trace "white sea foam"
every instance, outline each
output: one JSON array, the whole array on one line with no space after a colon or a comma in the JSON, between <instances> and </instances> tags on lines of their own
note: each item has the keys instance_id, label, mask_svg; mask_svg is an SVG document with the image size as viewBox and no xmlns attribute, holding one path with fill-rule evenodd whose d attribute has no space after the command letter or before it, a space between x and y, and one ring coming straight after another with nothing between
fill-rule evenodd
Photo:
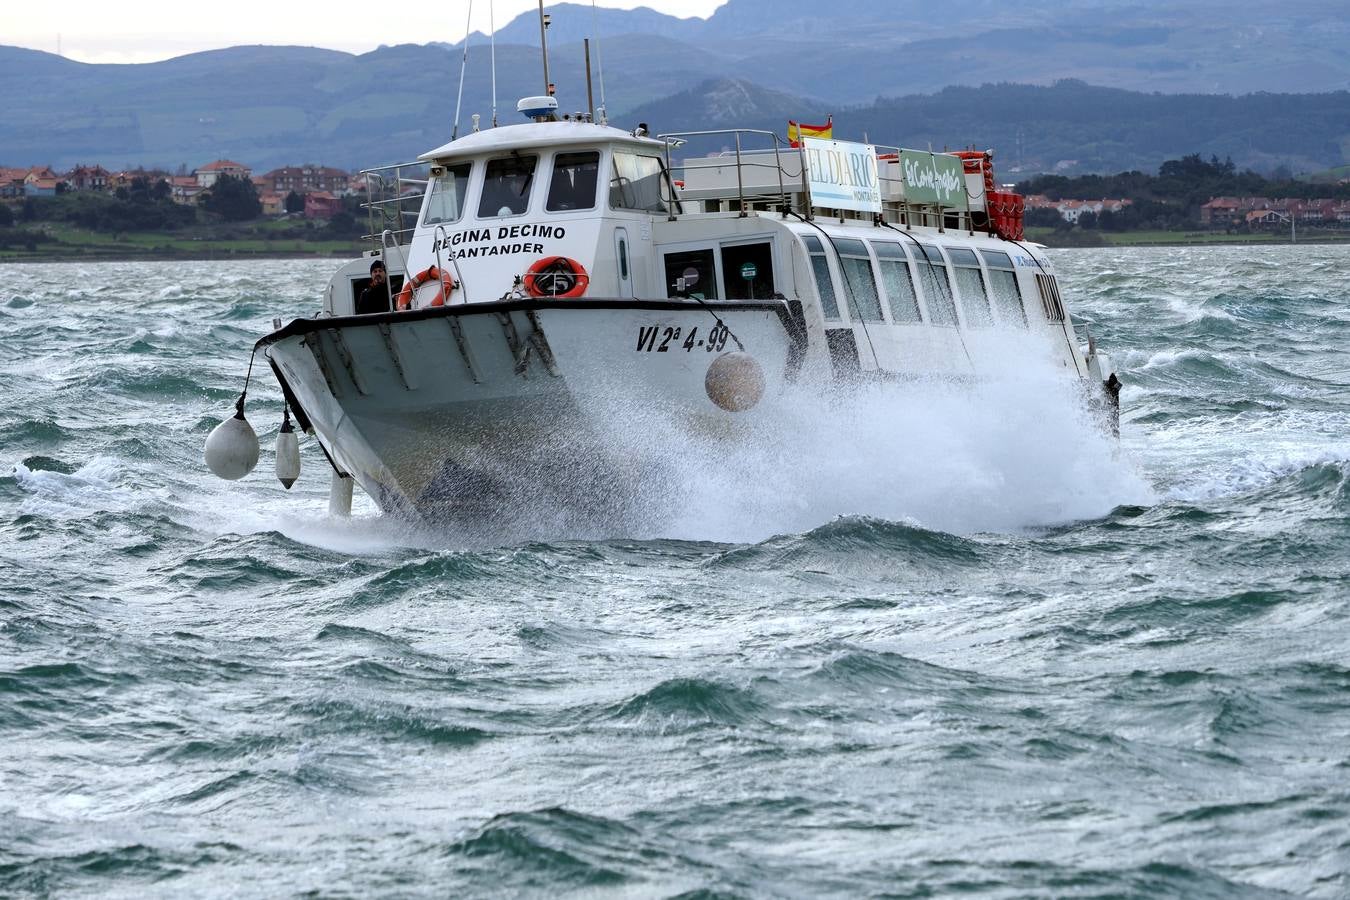
<instances>
[{"instance_id":1,"label":"white sea foam","mask_svg":"<svg viewBox=\"0 0 1350 900\"><path fill-rule=\"evenodd\" d=\"M120 470L117 461L109 457L95 457L72 473L31 469L22 463L15 464L13 473L16 483L29 495L23 502L23 512L53 518L75 518L108 510L129 510L136 502L135 493L115 483Z\"/></svg>"}]
</instances>

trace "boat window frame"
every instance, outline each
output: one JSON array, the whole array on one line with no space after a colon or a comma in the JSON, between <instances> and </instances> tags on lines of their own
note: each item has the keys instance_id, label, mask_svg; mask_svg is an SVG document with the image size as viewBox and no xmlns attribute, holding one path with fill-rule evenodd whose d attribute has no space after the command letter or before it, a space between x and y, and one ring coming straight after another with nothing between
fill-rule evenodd
<instances>
[{"instance_id":1,"label":"boat window frame","mask_svg":"<svg viewBox=\"0 0 1350 900\"><path fill-rule=\"evenodd\" d=\"M715 241L696 240L652 245L661 279L665 282L666 264L666 257L672 254L707 252L712 255L713 267L713 288L716 293L721 285L723 276L721 262L720 244ZM661 289L667 293L667 299L685 299L670 293L672 285L668 283ZM724 299L719 296L709 297L705 295L702 299L706 301ZM635 272L637 267L632 267L632 255L630 246L630 266Z\"/></svg>"},{"instance_id":2,"label":"boat window frame","mask_svg":"<svg viewBox=\"0 0 1350 900\"><path fill-rule=\"evenodd\" d=\"M488 157L482 160L481 172L478 181L476 222L495 222L530 215L535 201L535 191L539 178L540 162L544 155L537 148L530 148L525 152L514 150L507 154ZM521 161L525 159L534 159L534 167L529 177L524 207L520 212L507 215L482 215L483 194L488 184L488 171L494 163L504 161Z\"/></svg>"},{"instance_id":3,"label":"boat window frame","mask_svg":"<svg viewBox=\"0 0 1350 900\"><path fill-rule=\"evenodd\" d=\"M928 324L938 327L964 328L964 325L947 261L941 246L916 242L913 247L907 247L915 266L923 266L926 272L934 277L927 279L916 277L916 285L921 291L925 309L928 314ZM932 270L936 267L941 269L948 296L944 299L936 298L930 294L930 282L937 282ZM950 313L952 321L941 321L934 311L939 305L944 313ZM937 258L933 259L926 251L937 251Z\"/></svg>"},{"instance_id":4,"label":"boat window frame","mask_svg":"<svg viewBox=\"0 0 1350 900\"><path fill-rule=\"evenodd\" d=\"M905 245L898 240L887 240L873 239L866 242L875 258L877 273L880 277L879 284L885 294L885 308L889 311L891 324L910 326L927 324L914 277L914 265L908 257ZM883 267L887 263L901 265L909 288L915 319L896 317L895 300L891 294ZM895 251L884 254L880 251L880 247L892 247Z\"/></svg>"},{"instance_id":5,"label":"boat window frame","mask_svg":"<svg viewBox=\"0 0 1350 900\"><path fill-rule=\"evenodd\" d=\"M669 215L678 205L670 175L666 168L664 159L656 148L636 148L616 144L609 149L608 155L610 178L605 184L607 208L612 211L650 215ZM615 205L614 200L615 181L624 177L618 173L618 159L621 154L654 160L658 167L657 171L659 190L662 208L654 209ZM650 153L641 153L638 149L650 149Z\"/></svg>"},{"instance_id":6,"label":"boat window frame","mask_svg":"<svg viewBox=\"0 0 1350 900\"><path fill-rule=\"evenodd\" d=\"M989 290L989 284L986 278L978 255L973 248L961 247L943 246L944 254L950 259L951 279L957 291L957 297L967 328L990 328L996 325ZM967 294L959 275L960 270L972 271L976 274L981 292L983 304L979 309L980 315L979 322L970 316L966 308ZM956 262L959 257L964 262Z\"/></svg>"},{"instance_id":7,"label":"boat window frame","mask_svg":"<svg viewBox=\"0 0 1350 900\"><path fill-rule=\"evenodd\" d=\"M987 272L991 298L995 309L1000 310L995 320L1000 324L1014 325L1022 329L1029 328L1030 319L1027 313L1024 293L1021 286L1016 265L1009 254L1003 250L982 248L977 252ZM1005 273L1010 277L1019 317L1012 322L1004 322L1003 305L994 300L993 289L994 285L993 272ZM1007 261L1005 265L990 260L995 256Z\"/></svg>"},{"instance_id":8,"label":"boat window frame","mask_svg":"<svg viewBox=\"0 0 1350 900\"><path fill-rule=\"evenodd\" d=\"M757 235L737 235L718 241L717 246L719 276L723 279L720 284L724 299L730 300L728 286L725 281L726 273L722 261L722 252L728 248L767 244L769 248L771 269L770 276L773 282L775 294L781 294L783 286L779 278L786 270L780 265L778 242L772 232L767 232ZM757 298L754 303L773 297Z\"/></svg>"},{"instance_id":9,"label":"boat window frame","mask_svg":"<svg viewBox=\"0 0 1350 900\"><path fill-rule=\"evenodd\" d=\"M854 321L861 323L887 323L886 308L882 301L877 270L868 242L860 238L831 236L831 243L839 260L840 269L850 305L849 312ZM867 271L872 281L872 292L876 305L876 318L871 318L864 314L861 304L856 296L844 260L863 261L867 263ZM846 251L840 247L840 242L855 243L862 248L861 254L851 249ZM853 317L856 308L857 316Z\"/></svg>"},{"instance_id":10,"label":"boat window frame","mask_svg":"<svg viewBox=\"0 0 1350 900\"><path fill-rule=\"evenodd\" d=\"M848 323L852 321L846 317L847 310L839 304L840 294L831 264L831 255L826 249L825 244L816 234L807 232L796 235L807 255L807 262L814 282L823 320L829 323L837 322ZM829 315L825 305L826 298L820 287L819 273L814 265L818 257L825 267L825 274L829 280L830 302L834 308L834 316ZM814 242L819 249L813 251L810 242Z\"/></svg>"},{"instance_id":11,"label":"boat window frame","mask_svg":"<svg viewBox=\"0 0 1350 900\"><path fill-rule=\"evenodd\" d=\"M542 212L546 215L565 215L582 212L592 212L598 209L600 204L599 196L602 182L601 175L606 155L597 147L582 147L580 148L563 148L555 150L550 156L548 164L549 176L547 188L544 192L544 198ZM596 157L595 189L592 193L591 206L556 210L550 208L555 177L557 176L557 164L560 159L567 156L578 156L593 153Z\"/></svg>"},{"instance_id":12,"label":"boat window frame","mask_svg":"<svg viewBox=\"0 0 1350 900\"><path fill-rule=\"evenodd\" d=\"M479 160L472 159L454 163L439 163L434 166L441 169L443 174L453 168L469 166L469 173L464 182L464 189L458 217L452 220L440 219L434 221L428 221L427 217L430 211L433 195L441 176L435 175L430 177L418 218L418 227L430 227L454 225L464 221L471 206L471 202L478 194L476 181L481 169Z\"/></svg>"}]
</instances>

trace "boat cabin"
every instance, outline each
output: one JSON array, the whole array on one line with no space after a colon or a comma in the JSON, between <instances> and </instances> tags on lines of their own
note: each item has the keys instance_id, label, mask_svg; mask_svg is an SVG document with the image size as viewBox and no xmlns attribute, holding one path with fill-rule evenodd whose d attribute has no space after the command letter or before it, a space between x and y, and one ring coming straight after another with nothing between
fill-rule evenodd
<instances>
[{"instance_id":1,"label":"boat cabin","mask_svg":"<svg viewBox=\"0 0 1350 900\"><path fill-rule=\"evenodd\" d=\"M900 169L905 151L878 154L880 214L821 207L807 184L805 154L774 139L770 150L743 151L741 138L766 132L734 132L736 150L677 163L671 157L687 137L651 137L585 121L535 121L478 131L422 155L425 178L409 180L395 172L392 199L372 200L372 210L393 207L377 237L397 296L405 283L405 305L477 303L529 297L788 301L807 329L811 353L838 372L937 373L967 374L981 369L1010 331L1047 337L1064 365L1087 374L1087 353L1066 314L1052 266L1037 246L1011 239L993 224L998 201L986 152L974 170L967 162L961 205L915 203ZM353 315L371 256L344 266L331 283L326 309L330 315Z\"/></svg>"}]
</instances>

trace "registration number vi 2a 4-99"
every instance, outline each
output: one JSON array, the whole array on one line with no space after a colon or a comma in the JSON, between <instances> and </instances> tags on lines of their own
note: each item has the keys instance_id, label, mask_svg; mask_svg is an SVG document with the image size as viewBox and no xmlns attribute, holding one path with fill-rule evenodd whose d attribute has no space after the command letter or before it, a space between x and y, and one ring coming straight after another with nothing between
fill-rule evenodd
<instances>
[{"instance_id":1,"label":"registration number vi 2a 4-99","mask_svg":"<svg viewBox=\"0 0 1350 900\"><path fill-rule=\"evenodd\" d=\"M704 336L700 337L698 326L690 327L687 332L680 326L643 326L638 329L636 352L657 352L662 353L680 350L691 352L696 349L702 349L708 352L717 352L725 349L729 334L729 329L719 323L706 332Z\"/></svg>"}]
</instances>

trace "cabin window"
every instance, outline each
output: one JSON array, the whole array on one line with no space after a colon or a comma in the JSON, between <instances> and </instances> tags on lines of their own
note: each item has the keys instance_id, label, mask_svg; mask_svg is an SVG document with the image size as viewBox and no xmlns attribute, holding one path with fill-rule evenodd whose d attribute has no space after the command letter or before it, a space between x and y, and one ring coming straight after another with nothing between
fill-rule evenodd
<instances>
[{"instance_id":1,"label":"cabin window","mask_svg":"<svg viewBox=\"0 0 1350 900\"><path fill-rule=\"evenodd\" d=\"M1061 298L1055 278L1049 275L1038 273L1036 278L1046 319L1051 322L1061 323L1066 320Z\"/></svg>"},{"instance_id":2,"label":"cabin window","mask_svg":"<svg viewBox=\"0 0 1350 900\"><path fill-rule=\"evenodd\" d=\"M662 162L659 157L640 155L629 151L616 150L613 155L613 171L610 184L610 208L666 213L667 208L662 189L664 177Z\"/></svg>"},{"instance_id":3,"label":"cabin window","mask_svg":"<svg viewBox=\"0 0 1350 900\"><path fill-rule=\"evenodd\" d=\"M596 202L596 194L598 179L599 151L559 153L555 156L546 207L548 212L556 212L594 209Z\"/></svg>"},{"instance_id":4,"label":"cabin window","mask_svg":"<svg viewBox=\"0 0 1350 900\"><path fill-rule=\"evenodd\" d=\"M726 246L721 249L723 274L725 281L725 297L732 300L751 300L772 298L775 293L772 246L769 242Z\"/></svg>"},{"instance_id":5,"label":"cabin window","mask_svg":"<svg viewBox=\"0 0 1350 900\"><path fill-rule=\"evenodd\" d=\"M949 248L947 253L953 265L956 282L966 322L969 326L991 326L993 322L988 296L978 260L973 250L966 248Z\"/></svg>"},{"instance_id":6,"label":"cabin window","mask_svg":"<svg viewBox=\"0 0 1350 900\"><path fill-rule=\"evenodd\" d=\"M823 317L828 320L838 320L840 316L837 300L828 264L828 257L821 241L813 235L804 235L802 239L807 249L821 302Z\"/></svg>"},{"instance_id":7,"label":"cabin window","mask_svg":"<svg viewBox=\"0 0 1350 900\"><path fill-rule=\"evenodd\" d=\"M505 217L524 214L527 210L538 156L514 155L491 160L487 164L478 213L480 219Z\"/></svg>"},{"instance_id":8,"label":"cabin window","mask_svg":"<svg viewBox=\"0 0 1350 900\"><path fill-rule=\"evenodd\" d=\"M881 280L892 315L892 320L897 323L921 323L922 319L908 263L902 247L895 242L875 242L871 245L877 257Z\"/></svg>"},{"instance_id":9,"label":"cabin window","mask_svg":"<svg viewBox=\"0 0 1350 900\"><path fill-rule=\"evenodd\" d=\"M464 213L464 199L471 167L470 162L457 165L447 166L441 174L436 176L432 181L423 218L423 225L431 225L457 222Z\"/></svg>"},{"instance_id":10,"label":"cabin window","mask_svg":"<svg viewBox=\"0 0 1350 900\"><path fill-rule=\"evenodd\" d=\"M713 249L696 250L665 254L665 277L670 297L707 299L717 299L715 259Z\"/></svg>"},{"instance_id":11,"label":"cabin window","mask_svg":"<svg viewBox=\"0 0 1350 900\"><path fill-rule=\"evenodd\" d=\"M980 254L988 270L990 291L999 322L1006 325L1014 325L1025 328L1028 324L1023 306L1015 270L1010 257L1004 252L981 250Z\"/></svg>"},{"instance_id":12,"label":"cabin window","mask_svg":"<svg viewBox=\"0 0 1350 900\"><path fill-rule=\"evenodd\" d=\"M927 301L929 316L933 324L955 326L958 322L951 285L944 259L941 252L936 246L919 244L915 249L916 273L923 292Z\"/></svg>"},{"instance_id":13,"label":"cabin window","mask_svg":"<svg viewBox=\"0 0 1350 900\"><path fill-rule=\"evenodd\" d=\"M878 290L871 263L865 244L859 239L836 239L834 243L839 254L851 316L862 321L882 321L883 317Z\"/></svg>"}]
</instances>

